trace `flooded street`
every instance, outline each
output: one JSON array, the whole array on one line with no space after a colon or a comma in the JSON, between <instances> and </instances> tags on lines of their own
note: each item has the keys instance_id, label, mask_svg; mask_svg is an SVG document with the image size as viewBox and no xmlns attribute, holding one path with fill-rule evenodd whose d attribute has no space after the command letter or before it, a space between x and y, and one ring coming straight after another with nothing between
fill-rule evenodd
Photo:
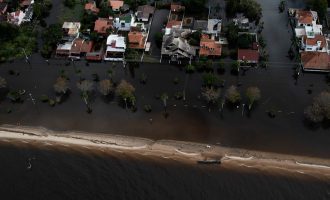
<instances>
[{"instance_id":1,"label":"flooded street","mask_svg":"<svg viewBox=\"0 0 330 200\"><path fill-rule=\"evenodd\" d=\"M225 86L221 91L222 99L229 85L243 84L238 88L243 98L242 103L246 103L244 95L247 87L256 86L260 88L262 97L260 101L250 113L242 112L242 104L238 108L225 107L222 115L217 107L212 107L209 113L206 101L201 99L202 73L194 73L189 80L187 90L187 101L175 100L174 95L178 92L182 92L186 75L182 68L168 64L146 63L133 70L124 67L120 64L104 63L91 63L88 67L84 61L78 61L73 65L65 66L65 60L51 59L49 66L40 56L34 55L31 59L31 66L21 60L0 65L0 75L6 78L10 89L25 89L24 103L11 103L7 98L2 97L0 108L0 124L6 124L40 126L56 130L75 130L145 137L155 139L168 139L192 141L266 151L324 157L330 158L330 136L328 127L321 127L314 129L305 126L303 112L306 107L311 104L313 97L322 91L330 88L325 79L325 74L309 73L303 73L296 82L293 78L293 63L286 56L290 43L291 33L287 25L287 18L286 13L278 13L278 1L260 1L264 11L264 28L263 35L266 40L271 63L268 69L251 69L237 77L230 74L230 65L226 66L226 71L224 75L216 75L220 80L225 80ZM119 106L115 98L108 102L98 93L96 86L92 105L93 112L89 115L76 85L80 77L92 80L92 74L97 74L101 79L108 78L107 72L110 68L114 73L114 79L117 83L124 78L132 83L136 89L138 111L134 113ZM55 99L53 85L61 70L65 71L70 80L71 94L64 102L53 107L39 101L40 96L45 94ZM169 94L168 106L169 118L163 118L163 102L157 97L163 93ZM148 77L145 86L139 82L143 73ZM144 110L144 105L151 105L153 111L147 114ZM270 118L266 112L274 110L276 114L276 118ZM9 70L19 71L19 76L9 75ZM38 100L36 104L32 103L29 93ZM292 1L289 5L301 6L298 1ZM179 82L176 86L173 82L174 78L178 78ZM165 12L161 11L161 15L166 16ZM308 89L313 93L308 95ZM12 112L7 114L9 108Z\"/></svg>"}]
</instances>

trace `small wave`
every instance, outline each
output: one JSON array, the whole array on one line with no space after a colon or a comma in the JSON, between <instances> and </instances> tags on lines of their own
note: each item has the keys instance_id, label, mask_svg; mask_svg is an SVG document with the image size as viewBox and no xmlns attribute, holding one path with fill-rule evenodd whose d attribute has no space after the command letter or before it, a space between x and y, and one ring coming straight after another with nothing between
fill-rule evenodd
<instances>
[{"instance_id":1,"label":"small wave","mask_svg":"<svg viewBox=\"0 0 330 200\"><path fill-rule=\"evenodd\" d=\"M181 151L177 149L175 151L181 154L189 156L197 156L201 154L199 153L188 153Z\"/></svg>"},{"instance_id":2,"label":"small wave","mask_svg":"<svg viewBox=\"0 0 330 200\"><path fill-rule=\"evenodd\" d=\"M20 142L26 143L30 143L28 141L23 140Z\"/></svg>"},{"instance_id":3,"label":"small wave","mask_svg":"<svg viewBox=\"0 0 330 200\"><path fill-rule=\"evenodd\" d=\"M43 143L46 145L52 146L53 144L46 142Z\"/></svg>"},{"instance_id":4,"label":"small wave","mask_svg":"<svg viewBox=\"0 0 330 200\"><path fill-rule=\"evenodd\" d=\"M231 156L225 155L224 159L225 158L237 160L251 160L255 158L253 156L246 158L245 157Z\"/></svg>"},{"instance_id":5,"label":"small wave","mask_svg":"<svg viewBox=\"0 0 330 200\"><path fill-rule=\"evenodd\" d=\"M251 166L243 164L239 164L239 166L245 166L243 167L253 168L253 166Z\"/></svg>"},{"instance_id":6,"label":"small wave","mask_svg":"<svg viewBox=\"0 0 330 200\"><path fill-rule=\"evenodd\" d=\"M312 167L319 168L323 168L330 169L330 166L322 165L313 164L309 164L301 163L296 161L296 164L302 166Z\"/></svg>"},{"instance_id":7,"label":"small wave","mask_svg":"<svg viewBox=\"0 0 330 200\"><path fill-rule=\"evenodd\" d=\"M10 141L6 139L2 139L1 141L6 142L10 142Z\"/></svg>"}]
</instances>

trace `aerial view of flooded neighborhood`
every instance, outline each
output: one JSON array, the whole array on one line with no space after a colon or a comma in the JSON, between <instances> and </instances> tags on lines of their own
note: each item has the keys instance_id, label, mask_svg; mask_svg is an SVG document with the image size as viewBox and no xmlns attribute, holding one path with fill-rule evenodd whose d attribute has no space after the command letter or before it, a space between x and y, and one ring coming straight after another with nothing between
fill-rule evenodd
<instances>
[{"instance_id":1,"label":"aerial view of flooded neighborhood","mask_svg":"<svg viewBox=\"0 0 330 200\"><path fill-rule=\"evenodd\" d=\"M330 2L325 0L0 0L0 196L5 199L227 199L330 199Z\"/></svg>"}]
</instances>

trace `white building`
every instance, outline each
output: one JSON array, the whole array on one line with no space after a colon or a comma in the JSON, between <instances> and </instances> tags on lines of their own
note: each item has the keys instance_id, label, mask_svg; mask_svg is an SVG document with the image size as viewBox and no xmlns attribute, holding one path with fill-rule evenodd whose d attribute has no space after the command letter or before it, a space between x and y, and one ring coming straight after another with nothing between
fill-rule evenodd
<instances>
[{"instance_id":1,"label":"white building","mask_svg":"<svg viewBox=\"0 0 330 200\"><path fill-rule=\"evenodd\" d=\"M127 15L121 16L115 18L114 22L114 26L117 30L122 31L130 31L132 25L133 27L135 23L135 19L134 15L130 14Z\"/></svg>"},{"instance_id":2,"label":"white building","mask_svg":"<svg viewBox=\"0 0 330 200\"><path fill-rule=\"evenodd\" d=\"M124 59L124 55L126 48L125 37L113 34L112 34L108 36L107 41L107 45L106 52L104 58L104 60L109 61L123 61Z\"/></svg>"}]
</instances>

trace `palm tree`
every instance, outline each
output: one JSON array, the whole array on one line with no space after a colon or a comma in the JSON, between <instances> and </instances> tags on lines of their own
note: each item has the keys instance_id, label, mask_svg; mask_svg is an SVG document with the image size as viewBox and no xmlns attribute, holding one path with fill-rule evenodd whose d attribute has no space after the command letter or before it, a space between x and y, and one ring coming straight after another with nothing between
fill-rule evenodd
<instances>
[{"instance_id":1,"label":"palm tree","mask_svg":"<svg viewBox=\"0 0 330 200\"><path fill-rule=\"evenodd\" d=\"M186 89L188 82L189 79L191 74L195 71L195 66L194 66L190 64L188 66L187 64L185 68L186 76L184 85L183 94L183 99L185 102L186 98Z\"/></svg>"},{"instance_id":2,"label":"palm tree","mask_svg":"<svg viewBox=\"0 0 330 200\"><path fill-rule=\"evenodd\" d=\"M7 86L7 82L4 78L0 77L0 90L2 88L6 88Z\"/></svg>"},{"instance_id":3,"label":"palm tree","mask_svg":"<svg viewBox=\"0 0 330 200\"><path fill-rule=\"evenodd\" d=\"M69 89L69 87L67 79L61 76L57 78L55 84L53 86L56 93L62 94L66 94L66 93Z\"/></svg>"},{"instance_id":4,"label":"palm tree","mask_svg":"<svg viewBox=\"0 0 330 200\"><path fill-rule=\"evenodd\" d=\"M109 95L113 90L113 86L112 82L108 79L103 79L105 80L101 80L99 83L99 85L98 89L101 94L105 96Z\"/></svg>"},{"instance_id":5,"label":"palm tree","mask_svg":"<svg viewBox=\"0 0 330 200\"><path fill-rule=\"evenodd\" d=\"M256 101L260 100L261 97L260 90L258 87L251 87L247 88L246 92L246 96L248 100L249 111L250 109L251 111L252 106Z\"/></svg>"}]
</instances>

